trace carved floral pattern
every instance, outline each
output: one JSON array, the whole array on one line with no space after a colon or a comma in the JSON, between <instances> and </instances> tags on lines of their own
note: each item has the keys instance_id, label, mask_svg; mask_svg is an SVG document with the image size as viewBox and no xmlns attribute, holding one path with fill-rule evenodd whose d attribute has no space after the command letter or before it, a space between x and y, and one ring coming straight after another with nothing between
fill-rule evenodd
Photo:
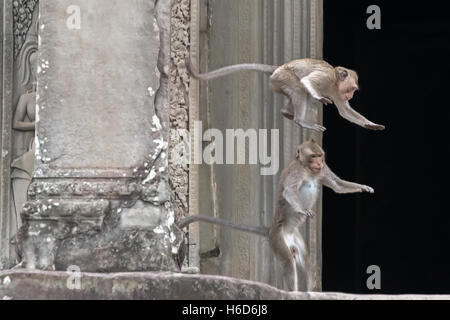
<instances>
[{"instance_id":1,"label":"carved floral pattern","mask_svg":"<svg viewBox=\"0 0 450 320\"><path fill-rule=\"evenodd\" d=\"M185 61L189 54L189 47L190 39L189 35L190 21L190 0L174 0L172 6L171 25L172 29L171 36L171 70L170 72L171 90L169 95L170 99L170 112L169 116L171 133L170 138L169 162L170 180L172 191L172 197L175 214L178 219L188 214L189 186L189 169L187 165L183 165L179 160L185 158L184 151L184 146L188 143L186 135L179 133L186 132L189 128L189 108L187 99L189 87L189 76L185 67Z\"/></svg>"},{"instance_id":2,"label":"carved floral pattern","mask_svg":"<svg viewBox=\"0 0 450 320\"><path fill-rule=\"evenodd\" d=\"M14 0L13 3L14 34L14 56L16 59L25 42L27 35L32 23L33 13L38 3L38 0Z\"/></svg>"}]
</instances>

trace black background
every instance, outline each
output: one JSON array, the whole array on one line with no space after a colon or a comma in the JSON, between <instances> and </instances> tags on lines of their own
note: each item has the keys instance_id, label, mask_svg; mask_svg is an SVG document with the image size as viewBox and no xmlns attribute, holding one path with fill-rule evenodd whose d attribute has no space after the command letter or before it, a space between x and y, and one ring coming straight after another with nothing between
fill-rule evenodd
<instances>
[{"instance_id":1,"label":"black background","mask_svg":"<svg viewBox=\"0 0 450 320\"><path fill-rule=\"evenodd\" d=\"M339 291L359 293L418 293L427 294L450 293L450 225L448 179L448 141L450 96L449 78L450 74L450 15L445 1L414 2L408 1L346 1L324 0L324 59L330 63L354 69L359 73L361 89L351 102L352 106L371 121L386 125L387 129L382 132L369 131L352 124L339 117L335 107L324 107L324 124L327 129L323 138L328 166L342 178L375 187L375 194L337 195L328 189L324 189L323 214L323 290L328 291ZM366 268L372 264L381 267L381 291L369 291L366 286ZM365 12L370 4L380 5L382 30L370 30L365 26L369 15Z\"/></svg>"}]
</instances>

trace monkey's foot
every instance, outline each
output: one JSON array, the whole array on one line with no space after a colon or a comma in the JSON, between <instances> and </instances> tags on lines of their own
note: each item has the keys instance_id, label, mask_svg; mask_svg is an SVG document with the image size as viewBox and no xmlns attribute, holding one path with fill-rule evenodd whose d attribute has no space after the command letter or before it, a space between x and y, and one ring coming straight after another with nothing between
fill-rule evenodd
<instances>
[{"instance_id":1,"label":"monkey's foot","mask_svg":"<svg viewBox=\"0 0 450 320\"><path fill-rule=\"evenodd\" d=\"M294 113L290 111L287 107L285 107L281 109L281 114L285 117L290 120L293 120L294 118Z\"/></svg>"},{"instance_id":2,"label":"monkey's foot","mask_svg":"<svg viewBox=\"0 0 450 320\"><path fill-rule=\"evenodd\" d=\"M294 120L296 124L302 127L303 128L314 130L319 132L323 132L326 131L326 128L318 124L311 124L296 120Z\"/></svg>"}]
</instances>

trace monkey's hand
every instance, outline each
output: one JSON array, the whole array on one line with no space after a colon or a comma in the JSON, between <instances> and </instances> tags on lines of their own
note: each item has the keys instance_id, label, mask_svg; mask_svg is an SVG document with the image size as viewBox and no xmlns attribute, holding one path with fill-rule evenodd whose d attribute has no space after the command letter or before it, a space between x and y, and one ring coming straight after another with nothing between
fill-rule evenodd
<instances>
[{"instance_id":1,"label":"monkey's hand","mask_svg":"<svg viewBox=\"0 0 450 320\"><path fill-rule=\"evenodd\" d=\"M308 217L312 217L316 214L315 213L313 210L309 209L304 209L299 206L295 206L294 208L293 206L293 210L297 213L304 215Z\"/></svg>"},{"instance_id":2,"label":"monkey's hand","mask_svg":"<svg viewBox=\"0 0 450 320\"><path fill-rule=\"evenodd\" d=\"M311 128L311 129L319 132L323 132L327 130L326 129L325 127L318 124L314 124Z\"/></svg>"},{"instance_id":3,"label":"monkey's hand","mask_svg":"<svg viewBox=\"0 0 450 320\"><path fill-rule=\"evenodd\" d=\"M313 210L307 209L309 210L304 210L302 213L308 217L312 217L316 214L315 213Z\"/></svg>"},{"instance_id":4,"label":"monkey's hand","mask_svg":"<svg viewBox=\"0 0 450 320\"><path fill-rule=\"evenodd\" d=\"M367 129L378 131L385 130L385 126L377 124L370 122L368 123L367 123L363 126Z\"/></svg>"},{"instance_id":5,"label":"monkey's hand","mask_svg":"<svg viewBox=\"0 0 450 320\"><path fill-rule=\"evenodd\" d=\"M323 104L325 105L332 104L333 104L333 101L330 99L326 97L315 97L315 99L319 101Z\"/></svg>"},{"instance_id":6,"label":"monkey's hand","mask_svg":"<svg viewBox=\"0 0 450 320\"><path fill-rule=\"evenodd\" d=\"M362 185L361 188L361 192L367 192L372 194L374 193L374 189L368 186L364 185Z\"/></svg>"}]
</instances>

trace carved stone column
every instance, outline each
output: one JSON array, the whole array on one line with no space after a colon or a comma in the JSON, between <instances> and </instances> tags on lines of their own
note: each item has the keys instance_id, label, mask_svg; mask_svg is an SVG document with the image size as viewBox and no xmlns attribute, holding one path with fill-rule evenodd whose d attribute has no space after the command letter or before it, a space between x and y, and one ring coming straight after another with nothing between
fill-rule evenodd
<instances>
[{"instance_id":1,"label":"carved stone column","mask_svg":"<svg viewBox=\"0 0 450 320\"><path fill-rule=\"evenodd\" d=\"M17 231L21 224L20 211L27 199L27 190L32 177L34 160L34 153L33 146L35 126L34 127L35 116L36 82L38 38L37 32L38 10L38 0L4 0L0 2L2 23L0 29L2 40L0 54L2 71L0 95L1 99L1 132L0 187L0 269L8 268L17 263L17 257L15 247Z\"/></svg>"},{"instance_id":2,"label":"carved stone column","mask_svg":"<svg viewBox=\"0 0 450 320\"><path fill-rule=\"evenodd\" d=\"M171 206L167 156L168 132L168 67L170 60L170 1L143 0L133 1L111 0L48 0L40 2L40 22L35 175L29 190L30 201L26 205L22 215L25 223L20 232L20 247L24 264L29 268L65 270L74 264L85 272L178 270L173 258L179 244L179 233L174 224L174 214Z\"/></svg>"},{"instance_id":3,"label":"carved stone column","mask_svg":"<svg viewBox=\"0 0 450 320\"><path fill-rule=\"evenodd\" d=\"M1 170L0 174L1 180L0 193L0 270L5 269L11 266L10 238L11 234L10 229L10 201L11 199L10 188L11 143L11 123L13 99L12 100L13 88L13 79L12 81L14 55L13 26L13 9L11 0L0 0L0 34L1 38L0 45L0 70L2 75L0 79L1 117L1 131L7 135L2 134L1 145Z\"/></svg>"}]
</instances>

